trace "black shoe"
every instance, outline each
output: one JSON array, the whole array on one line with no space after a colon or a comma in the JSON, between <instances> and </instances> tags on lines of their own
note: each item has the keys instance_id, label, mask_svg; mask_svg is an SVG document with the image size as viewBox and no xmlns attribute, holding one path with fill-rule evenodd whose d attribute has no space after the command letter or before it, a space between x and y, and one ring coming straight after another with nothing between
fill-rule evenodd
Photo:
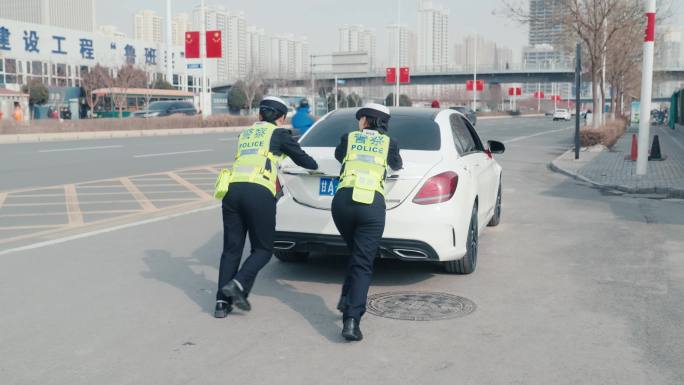
<instances>
[{"instance_id":1,"label":"black shoe","mask_svg":"<svg viewBox=\"0 0 684 385\"><path fill-rule=\"evenodd\" d=\"M232 304L227 301L221 300L217 300L216 303L215 312L214 314L215 318L225 318L228 314L232 312Z\"/></svg>"},{"instance_id":2,"label":"black shoe","mask_svg":"<svg viewBox=\"0 0 684 385\"><path fill-rule=\"evenodd\" d=\"M363 339L363 335L360 329L359 322L353 318L346 318L343 322L342 336L349 341L360 341Z\"/></svg>"},{"instance_id":3,"label":"black shoe","mask_svg":"<svg viewBox=\"0 0 684 385\"><path fill-rule=\"evenodd\" d=\"M233 304L240 309L246 311L251 311L251 306L246 297L243 291L237 285L234 280L232 280L221 289L223 294L233 300Z\"/></svg>"},{"instance_id":4,"label":"black shoe","mask_svg":"<svg viewBox=\"0 0 684 385\"><path fill-rule=\"evenodd\" d=\"M336 309L343 313L346 307L346 296L342 295L339 300Z\"/></svg>"}]
</instances>

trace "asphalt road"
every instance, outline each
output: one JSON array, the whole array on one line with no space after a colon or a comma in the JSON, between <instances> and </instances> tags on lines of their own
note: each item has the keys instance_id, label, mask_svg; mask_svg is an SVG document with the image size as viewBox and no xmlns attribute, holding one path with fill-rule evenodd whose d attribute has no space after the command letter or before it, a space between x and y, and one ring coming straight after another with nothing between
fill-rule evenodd
<instances>
[{"instance_id":1,"label":"asphalt road","mask_svg":"<svg viewBox=\"0 0 684 385\"><path fill-rule=\"evenodd\" d=\"M371 293L400 291L441 292L467 297L478 307L467 317L431 322L401 321L367 315L361 324L367 339L359 343L345 343L339 335L341 320L335 309L344 270L344 260L320 256L305 264L286 264L273 260L263 271L252 294L252 313L236 313L220 321L212 317L218 260L221 246L220 213L216 207L173 218L0 256L0 383L9 384L449 384L684 384L684 309L684 238L684 202L607 195L547 170L547 163L568 148L572 141L569 125L541 119L482 121L477 126L483 138L507 141L507 152L497 158L504 167L504 211L501 225L486 229L481 239L477 272L468 276L451 276L428 264L378 261ZM210 148L212 137L170 138L168 147L136 140L112 151L127 155L107 158L138 165L135 154ZM74 175L54 176L56 184L89 178L86 161ZM172 168L197 162L214 163L226 160L188 158L166 158ZM83 152L79 157L97 160L99 156ZM34 153L44 147L18 146ZM214 151L194 156L215 156L222 143ZM111 145L120 141L102 141L97 145ZM65 147L65 142L48 146Z\"/></svg>"}]
</instances>

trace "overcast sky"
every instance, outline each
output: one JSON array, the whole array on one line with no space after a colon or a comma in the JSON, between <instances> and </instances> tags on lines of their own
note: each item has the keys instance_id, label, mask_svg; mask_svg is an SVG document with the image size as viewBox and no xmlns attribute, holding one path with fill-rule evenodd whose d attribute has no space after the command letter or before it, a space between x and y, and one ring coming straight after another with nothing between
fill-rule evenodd
<instances>
[{"instance_id":1,"label":"overcast sky","mask_svg":"<svg viewBox=\"0 0 684 385\"><path fill-rule=\"evenodd\" d=\"M307 37L311 44L312 53L329 53L337 50L338 28L345 24L362 24L376 29L378 41L378 58L382 61L386 55L386 25L396 23L397 17L396 6L398 0L210 0L206 0L207 5L223 5L229 10L246 12L247 24L263 28L270 33L292 33ZM519 61L521 49L527 42L527 28L493 12L501 9L501 0L436 0L435 3L447 6L450 10L450 45L460 42L464 35L478 33L490 40L513 49L515 59ZM97 0L97 24L112 24L117 26L128 35L132 35L133 14L139 9L152 9L165 16L165 0L117 0L111 1ZM410 25L414 30L417 23L417 10L418 0L399 0L402 5L402 23ZM190 11L200 0L172 0L173 13ZM684 7L678 6L676 22L684 25ZM684 1L674 0L676 4Z\"/></svg>"}]
</instances>

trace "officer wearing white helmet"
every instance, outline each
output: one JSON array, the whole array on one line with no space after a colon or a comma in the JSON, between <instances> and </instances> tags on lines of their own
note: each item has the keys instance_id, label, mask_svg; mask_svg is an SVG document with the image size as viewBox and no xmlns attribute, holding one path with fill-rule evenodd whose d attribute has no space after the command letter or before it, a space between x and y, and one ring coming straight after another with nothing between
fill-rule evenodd
<instances>
[{"instance_id":1,"label":"officer wearing white helmet","mask_svg":"<svg viewBox=\"0 0 684 385\"><path fill-rule=\"evenodd\" d=\"M288 108L284 101L276 97L266 97L259 104L259 121L241 133L238 140L236 157L229 178L228 190L223 198L222 206L224 233L223 251L221 256L215 312L215 317L222 318L232 311L232 304L242 310L249 311L251 306L247 298L258 273L268 262L272 255L276 210L276 189L278 164L286 157L290 157L298 166L315 171L318 167L315 160L305 153L291 135L289 130L276 127L284 124ZM251 253L239 269L247 233L250 239Z\"/></svg>"},{"instance_id":2,"label":"officer wearing white helmet","mask_svg":"<svg viewBox=\"0 0 684 385\"><path fill-rule=\"evenodd\" d=\"M338 307L343 314L343 325L342 334L345 339L356 342L363 338L359 325L361 318L365 312L368 290L372 279L373 263L379 249L379 245L385 226L385 214L384 185L388 166L394 170L401 170L402 162L397 142L387 135L390 116L390 110L383 105L368 103L358 110L356 117L359 122L359 130L343 135L335 151L335 158L342 163L339 186L332 203L332 213L335 224L346 243L351 253Z\"/></svg>"}]
</instances>

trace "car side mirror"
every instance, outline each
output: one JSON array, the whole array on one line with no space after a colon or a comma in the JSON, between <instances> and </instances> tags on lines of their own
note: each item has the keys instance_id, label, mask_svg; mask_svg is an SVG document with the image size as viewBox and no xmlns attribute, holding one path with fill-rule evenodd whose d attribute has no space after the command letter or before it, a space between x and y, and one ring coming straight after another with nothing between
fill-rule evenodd
<instances>
[{"instance_id":1,"label":"car side mirror","mask_svg":"<svg viewBox=\"0 0 684 385\"><path fill-rule=\"evenodd\" d=\"M492 153L496 154L500 154L505 152L505 148L504 144L498 141L489 140L488 143L489 151Z\"/></svg>"}]
</instances>

